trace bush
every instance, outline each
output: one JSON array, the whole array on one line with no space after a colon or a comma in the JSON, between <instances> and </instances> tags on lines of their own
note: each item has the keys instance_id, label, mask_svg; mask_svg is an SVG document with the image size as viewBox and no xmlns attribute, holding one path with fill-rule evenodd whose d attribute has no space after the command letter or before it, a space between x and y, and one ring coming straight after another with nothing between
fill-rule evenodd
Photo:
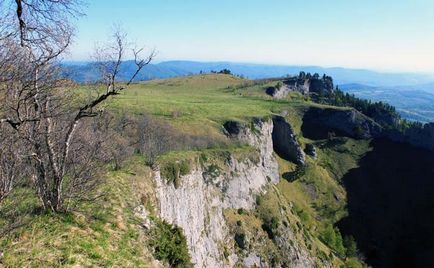
<instances>
[{"instance_id":1,"label":"bush","mask_svg":"<svg viewBox=\"0 0 434 268\"><path fill-rule=\"evenodd\" d=\"M187 160L182 160L184 161L171 162L164 164L161 169L161 175L166 179L168 183L172 183L174 184L176 188L178 188L180 183L179 179L181 175L182 176L186 175L190 172L190 168L189 164Z\"/></svg>"},{"instance_id":2,"label":"bush","mask_svg":"<svg viewBox=\"0 0 434 268\"><path fill-rule=\"evenodd\" d=\"M232 73L230 70L225 68L225 69L220 70L218 73L220 74L224 74L231 75Z\"/></svg>"},{"instance_id":3,"label":"bush","mask_svg":"<svg viewBox=\"0 0 434 268\"><path fill-rule=\"evenodd\" d=\"M310 217L309 213L305 211L302 209L298 210L296 210L297 214L299 217L302 223L306 226L307 226L310 221Z\"/></svg>"},{"instance_id":4,"label":"bush","mask_svg":"<svg viewBox=\"0 0 434 268\"><path fill-rule=\"evenodd\" d=\"M355 257L357 254L357 245L355 240L353 236L345 236L344 241L344 245L346 249L346 256L349 257Z\"/></svg>"},{"instance_id":5,"label":"bush","mask_svg":"<svg viewBox=\"0 0 434 268\"><path fill-rule=\"evenodd\" d=\"M236 233L234 239L237 245L240 249L246 249L246 235L243 233Z\"/></svg>"},{"instance_id":6,"label":"bush","mask_svg":"<svg viewBox=\"0 0 434 268\"><path fill-rule=\"evenodd\" d=\"M345 261L345 265L342 267L347 268L363 268L363 266L357 258L350 258Z\"/></svg>"},{"instance_id":7,"label":"bush","mask_svg":"<svg viewBox=\"0 0 434 268\"><path fill-rule=\"evenodd\" d=\"M283 85L283 84L280 80L276 85L275 87L278 89L282 87Z\"/></svg>"},{"instance_id":8,"label":"bush","mask_svg":"<svg viewBox=\"0 0 434 268\"><path fill-rule=\"evenodd\" d=\"M276 232L279 225L279 219L273 216L274 217L264 219L264 223L262 224L262 228L267 234L270 239L274 239L275 235L276 237Z\"/></svg>"},{"instance_id":9,"label":"bush","mask_svg":"<svg viewBox=\"0 0 434 268\"><path fill-rule=\"evenodd\" d=\"M333 227L332 225L328 225L324 230L321 235L321 239L341 257L345 257L346 253L346 250L344 246L342 237L338 229Z\"/></svg>"},{"instance_id":10,"label":"bush","mask_svg":"<svg viewBox=\"0 0 434 268\"><path fill-rule=\"evenodd\" d=\"M194 267L191 263L186 240L181 229L179 227L173 226L165 221L157 220L152 228L150 232L151 238L149 241L149 246L154 249L153 255L158 260L167 262L171 267Z\"/></svg>"},{"instance_id":11,"label":"bush","mask_svg":"<svg viewBox=\"0 0 434 268\"><path fill-rule=\"evenodd\" d=\"M257 196L256 197L256 204L257 206L261 206L261 205L263 202L263 198L259 195Z\"/></svg>"}]
</instances>

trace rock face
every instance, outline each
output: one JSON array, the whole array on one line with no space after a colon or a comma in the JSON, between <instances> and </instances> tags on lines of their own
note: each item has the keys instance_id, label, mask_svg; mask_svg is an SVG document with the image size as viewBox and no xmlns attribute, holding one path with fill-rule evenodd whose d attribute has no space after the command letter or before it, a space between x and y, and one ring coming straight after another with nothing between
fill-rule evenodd
<instances>
[{"instance_id":1,"label":"rock face","mask_svg":"<svg viewBox=\"0 0 434 268\"><path fill-rule=\"evenodd\" d=\"M282 99L286 97L289 93L289 92L294 91L292 88L285 84L281 84L274 87L269 87L266 89L266 93L276 99Z\"/></svg>"},{"instance_id":2,"label":"rock face","mask_svg":"<svg viewBox=\"0 0 434 268\"><path fill-rule=\"evenodd\" d=\"M313 139L326 139L332 132L336 135L348 136L353 138L364 139L379 137L382 135L383 128L377 123L354 109L343 109L321 108L311 108L304 114L302 129L304 136Z\"/></svg>"},{"instance_id":3,"label":"rock face","mask_svg":"<svg viewBox=\"0 0 434 268\"><path fill-rule=\"evenodd\" d=\"M420 129L409 129L406 133L407 139L409 143L414 145L432 150L434 150L434 122L426 124Z\"/></svg>"},{"instance_id":4,"label":"rock face","mask_svg":"<svg viewBox=\"0 0 434 268\"><path fill-rule=\"evenodd\" d=\"M257 148L260 156L258 162L247 159L240 160L232 156L227 159L224 170L210 177L204 166L196 165L189 174L181 177L181 182L177 189L171 184L167 184L157 169L155 173L156 193L158 201L160 217L173 224L177 225L182 228L187 239L192 260L196 267L232 267L237 264L243 264L247 266L255 265L259 267L270 267L262 262L253 252L240 261L233 248L234 241L223 215L223 210L227 208L237 209L241 208L250 210L255 207L256 195L264 191L265 186L270 183L275 184L279 181L278 167L273 151L273 142L272 138L273 126L273 120L264 121L257 119L249 126L236 122L228 122L224 125L228 135L233 138ZM315 267L314 263L307 252L294 246L288 253L294 261L294 267Z\"/></svg>"},{"instance_id":5,"label":"rock face","mask_svg":"<svg viewBox=\"0 0 434 268\"><path fill-rule=\"evenodd\" d=\"M187 239L192 260L196 267L233 267L238 260L236 254L231 254L227 259L223 254L223 246L230 243L229 229L226 225L223 215L223 208L239 208L250 209L254 207L256 194L261 193L266 183L277 183L279 179L278 168L274 156L271 135L273 123L258 121L253 123L254 131L235 122L225 124L229 133L240 140L258 148L260 155L259 163L255 163L248 159L240 161L232 157L227 162L227 169L211 180L203 178L206 172L202 167L197 167L189 174L181 178L181 182L178 190L172 185L166 184L157 170L155 177L160 214L162 218L173 224L180 226L184 231Z\"/></svg>"},{"instance_id":6,"label":"rock face","mask_svg":"<svg viewBox=\"0 0 434 268\"><path fill-rule=\"evenodd\" d=\"M295 78L291 78L284 81L284 85L285 85L292 91L294 91L299 92L303 94L308 94L310 91L311 85L311 81L312 80L299 77L293 77Z\"/></svg>"},{"instance_id":7,"label":"rock face","mask_svg":"<svg viewBox=\"0 0 434 268\"><path fill-rule=\"evenodd\" d=\"M388 131L386 136L395 141L408 143L414 146L431 150L434 150L434 123L428 123L420 127L413 127L408 129L403 133L399 132L396 130Z\"/></svg>"},{"instance_id":8,"label":"rock face","mask_svg":"<svg viewBox=\"0 0 434 268\"><path fill-rule=\"evenodd\" d=\"M274 126L272 134L274 151L281 157L286 160L291 161L295 163L300 165L304 165L305 161L305 155L302 149L295 139L295 135L292 128L286 121L283 117L279 116L273 116L273 124Z\"/></svg>"},{"instance_id":9,"label":"rock face","mask_svg":"<svg viewBox=\"0 0 434 268\"><path fill-rule=\"evenodd\" d=\"M334 90L333 81L331 77L325 75L321 78L317 75L313 76L304 74L300 74L299 76L291 77L284 80L274 87L270 87L266 89L266 93L271 96L277 99L281 99L286 97L289 92L298 92L302 94L316 93L320 94L327 95L331 94Z\"/></svg>"},{"instance_id":10,"label":"rock face","mask_svg":"<svg viewBox=\"0 0 434 268\"><path fill-rule=\"evenodd\" d=\"M311 78L310 81L310 85L309 92L322 93L320 94L328 95L332 93L334 89L333 82L332 78L324 75L321 79L317 78Z\"/></svg>"}]
</instances>

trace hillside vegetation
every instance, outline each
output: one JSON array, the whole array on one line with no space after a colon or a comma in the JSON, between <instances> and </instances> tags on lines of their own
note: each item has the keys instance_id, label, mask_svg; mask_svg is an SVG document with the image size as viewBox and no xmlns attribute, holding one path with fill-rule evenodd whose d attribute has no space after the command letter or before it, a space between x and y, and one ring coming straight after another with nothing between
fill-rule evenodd
<instances>
[{"instance_id":1,"label":"hillside vegetation","mask_svg":"<svg viewBox=\"0 0 434 268\"><path fill-rule=\"evenodd\" d=\"M348 178L360 170L360 163L365 163L376 147L369 139L355 139L348 137L331 137L327 139L312 140L302 135L303 115L312 107L334 109L341 111L350 109L314 103L301 94L293 92L283 99L275 100L265 94L265 88L278 82L273 80L252 81L221 74L211 74L136 83L119 96L109 102L105 109L121 118L126 116L138 118L149 117L161 126L158 138L162 139L171 132L172 142L183 144L159 151L154 161L150 162L137 151L116 170L108 166L99 175L103 180L94 193L94 199L81 201L74 206L73 212L62 214L42 213L36 199L22 193L34 191L26 183L16 189L0 206L0 226L5 226L0 241L0 266L11 267L46 267L50 266L85 267L97 266L136 267L150 267L168 264L177 267L190 267L185 239L181 231L158 219L151 168L156 164L161 166L163 175L174 182L190 171L192 161L196 159L213 163L211 172L218 172L219 166L228 154L234 154L242 158L255 158L256 150L227 138L223 130L224 121L233 120L249 123L254 118L268 118L274 115L283 115L294 129L297 140L304 149L307 144L313 144L317 150L317 158L307 157L305 166L301 167L278 157L280 181L277 185L270 185L266 193L257 196L255 210L225 210L225 217L235 237L234 244L240 248L240 255L245 240L260 252L269 263L277 262L285 256L285 251L274 241L274 235L288 227L295 232L292 243L300 244L310 252L320 266L322 261L330 262L335 267L364 267L365 251L359 251L359 240L365 250L370 243L360 238L360 232L345 225L345 233L338 228L337 222L351 222L355 216L348 209L348 202L356 199L347 192ZM137 210L141 205L149 211L153 227L144 227ZM85 85L79 92L87 92ZM372 173L362 173L368 177Z\"/></svg>"}]
</instances>

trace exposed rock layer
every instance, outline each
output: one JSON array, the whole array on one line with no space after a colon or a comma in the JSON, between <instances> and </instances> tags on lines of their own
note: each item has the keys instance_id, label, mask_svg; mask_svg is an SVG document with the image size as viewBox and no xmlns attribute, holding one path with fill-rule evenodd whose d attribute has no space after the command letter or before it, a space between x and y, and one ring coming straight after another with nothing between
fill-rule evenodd
<instances>
[{"instance_id":1,"label":"exposed rock layer","mask_svg":"<svg viewBox=\"0 0 434 268\"><path fill-rule=\"evenodd\" d=\"M303 135L309 138L316 139L326 139L330 134L346 136L361 139L359 138L366 139L378 137L382 136L382 127L374 121L361 113L353 109L314 108L310 108L305 114L303 118L303 123L302 127Z\"/></svg>"},{"instance_id":2,"label":"exposed rock layer","mask_svg":"<svg viewBox=\"0 0 434 268\"><path fill-rule=\"evenodd\" d=\"M413 127L408 129L403 133L399 132L395 130L388 131L386 135L391 139L395 141L404 142L411 144L417 147L426 148L424 149L434 150L434 123L428 123L419 128Z\"/></svg>"},{"instance_id":3,"label":"exposed rock layer","mask_svg":"<svg viewBox=\"0 0 434 268\"><path fill-rule=\"evenodd\" d=\"M286 160L291 161L297 164L303 165L305 162L305 155L302 149L295 139L295 135L293 130L291 126L286 121L283 117L279 116L273 116L273 124L274 126L272 134L274 151L281 157Z\"/></svg>"},{"instance_id":4,"label":"exposed rock layer","mask_svg":"<svg viewBox=\"0 0 434 268\"><path fill-rule=\"evenodd\" d=\"M207 176L206 168L200 165L196 165L191 173L181 178L180 186L176 189L172 184L167 184L157 169L155 177L160 216L169 222L178 225L184 230L192 260L196 267L232 267L236 264L253 265L260 267L269 267L269 265L262 262L253 252L244 259L240 261L233 248L234 242L222 212L226 208L239 209L237 208L252 209L255 205L256 195L264 191L266 185L270 183L275 184L279 181L278 167L273 151L273 142L272 138L273 126L273 120L262 121L256 118L249 127L233 121L225 124L225 129L231 137L257 148L260 156L257 162L247 159L240 160L232 156L226 163L225 170L211 177ZM308 252L295 244L290 246L292 250L288 250L288 258L294 260L292 267L314 267L314 263ZM227 251L224 257L224 247Z\"/></svg>"}]
</instances>

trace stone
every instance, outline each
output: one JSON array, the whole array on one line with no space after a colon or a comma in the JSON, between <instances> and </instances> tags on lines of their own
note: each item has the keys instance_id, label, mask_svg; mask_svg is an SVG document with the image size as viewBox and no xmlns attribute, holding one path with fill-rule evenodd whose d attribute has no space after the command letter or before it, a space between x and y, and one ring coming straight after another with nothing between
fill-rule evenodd
<instances>
[{"instance_id":1,"label":"stone","mask_svg":"<svg viewBox=\"0 0 434 268\"><path fill-rule=\"evenodd\" d=\"M134 215L142 220L142 226L147 229L149 230L151 227L151 225L150 214L142 204L134 209Z\"/></svg>"},{"instance_id":2,"label":"stone","mask_svg":"<svg viewBox=\"0 0 434 268\"><path fill-rule=\"evenodd\" d=\"M192 263L197 267L233 267L240 264L250 265L259 263L259 267L264 267L255 253L246 251L247 258L239 260L234 247L234 236L230 231L223 214L224 209L241 209L250 210L256 206L256 196L263 193L269 184L278 184L279 176L277 161L274 154L272 136L274 125L272 120L253 119L250 125L234 121L224 124L225 132L232 138L256 148L260 156L258 162L247 159L237 159L232 156L225 163L225 168L211 180L205 181L203 175L206 169L200 165L192 168L189 174L181 177L181 182L177 190L173 185L164 181L157 167L154 176L159 216L168 222L182 228L186 238ZM290 250L288 250L288 256L293 262L293 267L315 267L314 261L309 257L309 253L301 247L290 245L282 240ZM295 238L290 229L286 229L287 237ZM226 245L223 251L222 245Z\"/></svg>"},{"instance_id":3,"label":"stone","mask_svg":"<svg viewBox=\"0 0 434 268\"><path fill-rule=\"evenodd\" d=\"M266 93L276 99L281 99L286 98L289 93L289 92L294 91L293 88L292 88L287 85L283 83L273 87L269 87L266 89Z\"/></svg>"},{"instance_id":4,"label":"stone","mask_svg":"<svg viewBox=\"0 0 434 268\"><path fill-rule=\"evenodd\" d=\"M302 132L305 137L312 139L324 139L328 138L329 134L333 133L338 136L347 136L352 138L363 139L377 138L383 136L383 128L372 119L353 109L318 108L312 106L305 114L303 118Z\"/></svg>"},{"instance_id":5,"label":"stone","mask_svg":"<svg viewBox=\"0 0 434 268\"><path fill-rule=\"evenodd\" d=\"M310 156L314 159L318 158L317 157L317 154L315 146L312 144L307 144L305 149L305 153Z\"/></svg>"},{"instance_id":6,"label":"stone","mask_svg":"<svg viewBox=\"0 0 434 268\"><path fill-rule=\"evenodd\" d=\"M281 157L286 160L293 162L300 165L305 165L305 155L301 147L296 140L294 132L290 124L286 122L285 118L280 116L273 116L273 130L272 135L274 151Z\"/></svg>"},{"instance_id":7,"label":"stone","mask_svg":"<svg viewBox=\"0 0 434 268\"><path fill-rule=\"evenodd\" d=\"M209 172L200 166L192 168L190 173L180 178L181 182L177 190L172 184L166 184L157 168L154 177L160 217L182 228L186 237L192 261L196 267L233 267L238 259L229 251L229 259L225 258L221 245L231 244L234 237L230 233L222 211L227 208L236 209L242 208L248 210L254 208L257 195L263 193L265 186L270 183L277 184L279 180L278 166L273 151L272 135L273 125L271 120L264 121L260 119L253 119L250 127L237 121L231 121L224 124L225 132L232 138L257 148L260 156L259 162L253 162L247 158L239 160L233 157L226 163L226 167L213 178L205 180L203 174Z\"/></svg>"}]
</instances>

